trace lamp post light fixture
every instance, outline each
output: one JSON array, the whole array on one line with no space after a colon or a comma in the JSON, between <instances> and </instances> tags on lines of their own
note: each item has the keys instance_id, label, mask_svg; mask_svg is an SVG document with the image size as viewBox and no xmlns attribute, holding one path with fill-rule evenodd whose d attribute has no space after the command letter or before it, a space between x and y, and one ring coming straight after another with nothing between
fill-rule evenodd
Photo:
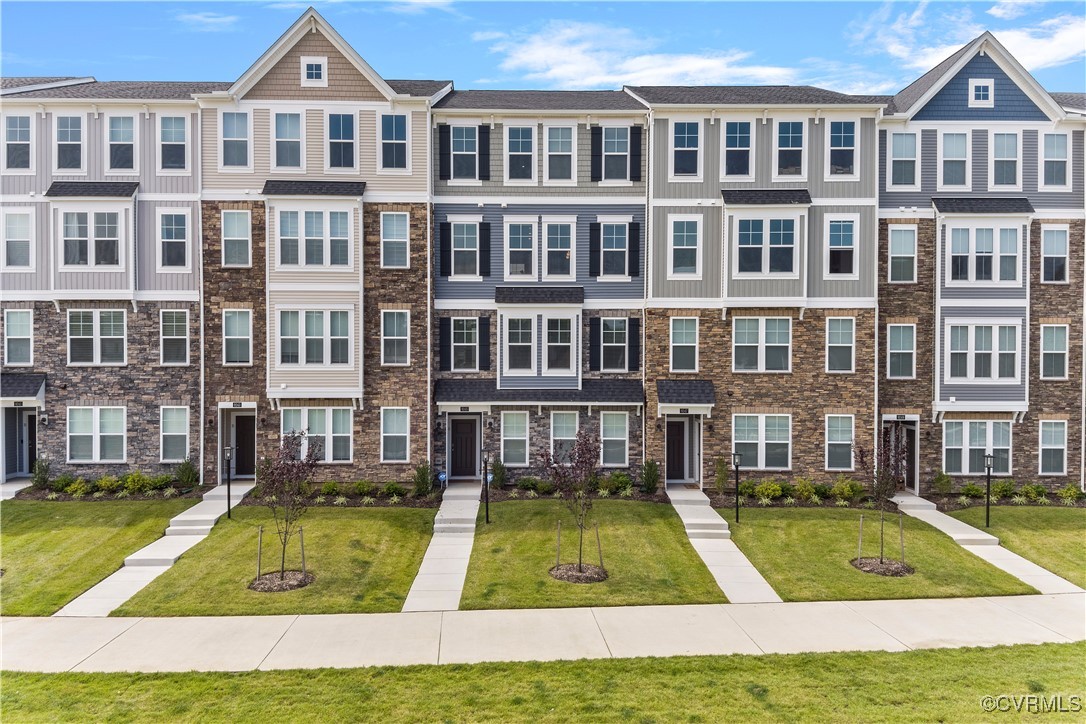
<instances>
[{"instance_id":1,"label":"lamp post light fixture","mask_svg":"<svg viewBox=\"0 0 1086 724\"><path fill-rule=\"evenodd\" d=\"M227 517L232 519L231 502L231 473L232 463L233 447L229 446L224 446L224 458L226 463L227 483Z\"/></svg>"},{"instance_id":2,"label":"lamp post light fixture","mask_svg":"<svg viewBox=\"0 0 1086 724\"><path fill-rule=\"evenodd\" d=\"M742 454L737 452L732 452L732 462L735 472L735 520L737 524L739 521L739 510L740 506L739 499L740 469L742 458Z\"/></svg>"},{"instance_id":3,"label":"lamp post light fixture","mask_svg":"<svg viewBox=\"0 0 1086 724\"><path fill-rule=\"evenodd\" d=\"M991 487L991 478L994 461L994 454L988 453L984 455L984 460L986 471L986 519L985 526L987 529L990 525L990 509Z\"/></svg>"}]
</instances>

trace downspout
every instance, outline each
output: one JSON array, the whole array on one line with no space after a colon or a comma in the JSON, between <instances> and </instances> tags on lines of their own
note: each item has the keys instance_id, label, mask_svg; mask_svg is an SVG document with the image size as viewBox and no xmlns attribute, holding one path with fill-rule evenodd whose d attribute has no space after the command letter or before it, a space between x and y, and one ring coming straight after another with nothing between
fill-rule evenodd
<instances>
[{"instance_id":1,"label":"downspout","mask_svg":"<svg viewBox=\"0 0 1086 724\"><path fill-rule=\"evenodd\" d=\"M199 265L198 270L199 343L200 373L200 388L199 392L200 410L199 455L200 485L205 483L206 407L206 352L205 329L204 280L203 232L202 215L202 163L197 161L202 161L202 110L197 108L193 149L194 153L190 154L194 167L193 171L199 198L197 202L197 215L200 232L198 248Z\"/></svg>"},{"instance_id":2,"label":"downspout","mask_svg":"<svg viewBox=\"0 0 1086 724\"><path fill-rule=\"evenodd\" d=\"M433 461L433 403L434 397L432 363L432 322L434 302L432 287L432 242L433 185L432 162L432 99L426 99L426 162L424 166L427 178L426 205L426 247L427 299L426 312L427 316L426 333L426 376L427 462Z\"/></svg>"},{"instance_id":3,"label":"downspout","mask_svg":"<svg viewBox=\"0 0 1086 724\"><path fill-rule=\"evenodd\" d=\"M647 123L648 149L645 178L646 186L646 217L644 237L645 277L645 288L643 292L641 335L641 372L643 395L644 401L647 387L647 347L646 343L648 327L648 301L652 299L652 280L655 269L652 261L654 250L654 235L653 231L654 215L653 207L654 193L653 157L655 146L654 111L651 107L647 110ZM643 404L641 417L642 437L641 464L647 461L647 423L648 406Z\"/></svg>"}]
</instances>

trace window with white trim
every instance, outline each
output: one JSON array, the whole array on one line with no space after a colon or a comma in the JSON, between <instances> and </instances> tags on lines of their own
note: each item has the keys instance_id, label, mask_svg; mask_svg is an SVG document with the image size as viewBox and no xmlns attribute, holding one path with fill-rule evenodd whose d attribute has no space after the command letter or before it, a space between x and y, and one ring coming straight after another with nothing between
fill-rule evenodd
<instances>
[{"instance_id":1,"label":"window with white trim","mask_svg":"<svg viewBox=\"0 0 1086 724\"><path fill-rule=\"evenodd\" d=\"M222 214L222 266L227 267L251 267L251 242L250 211L224 210Z\"/></svg>"},{"instance_id":2,"label":"window with white trim","mask_svg":"<svg viewBox=\"0 0 1086 724\"><path fill-rule=\"evenodd\" d=\"M551 415L551 455L555 462L566 464L570 462L570 456L575 444L579 426L579 413L575 411L571 412L563 411L553 411Z\"/></svg>"},{"instance_id":3,"label":"window with white trim","mask_svg":"<svg viewBox=\"0 0 1086 724\"><path fill-rule=\"evenodd\" d=\"M889 262L888 269L889 283L916 283L917 237L916 226L909 225L907 226L892 226L888 227L889 237Z\"/></svg>"},{"instance_id":4,"label":"window with white trim","mask_svg":"<svg viewBox=\"0 0 1086 724\"><path fill-rule=\"evenodd\" d=\"M28 366L33 364L33 310L22 310L10 309L4 311L4 366Z\"/></svg>"},{"instance_id":5,"label":"window with white trim","mask_svg":"<svg viewBox=\"0 0 1086 724\"><path fill-rule=\"evenodd\" d=\"M1004 186L1017 187L1019 183L1018 170L1018 149L1019 141L1017 133L993 133L992 138L992 186Z\"/></svg>"},{"instance_id":6,"label":"window with white trim","mask_svg":"<svg viewBox=\"0 0 1086 724\"><path fill-rule=\"evenodd\" d=\"M55 116L56 128L56 167L58 171L66 170L83 171L83 156L82 152L83 144L82 116Z\"/></svg>"},{"instance_id":7,"label":"window with white trim","mask_svg":"<svg viewBox=\"0 0 1086 724\"><path fill-rule=\"evenodd\" d=\"M1041 325L1041 364L1040 375L1041 379L1068 379L1068 325Z\"/></svg>"},{"instance_id":8,"label":"window with white trim","mask_svg":"<svg viewBox=\"0 0 1086 724\"><path fill-rule=\"evenodd\" d=\"M355 143L355 117L353 113L341 114L329 113L327 117L328 138L327 165L329 169L354 169L356 164Z\"/></svg>"},{"instance_id":9,"label":"window with white trim","mask_svg":"<svg viewBox=\"0 0 1086 724\"><path fill-rule=\"evenodd\" d=\"M159 132L159 170L168 172L185 171L188 165L187 160L187 116L158 116Z\"/></svg>"},{"instance_id":10,"label":"window with white trim","mask_svg":"<svg viewBox=\"0 0 1086 724\"><path fill-rule=\"evenodd\" d=\"M915 377L915 334L916 326L912 324L890 324L887 328L888 346L887 377L891 379L911 379Z\"/></svg>"},{"instance_id":11,"label":"window with white trim","mask_svg":"<svg viewBox=\"0 0 1086 724\"><path fill-rule=\"evenodd\" d=\"M628 223L602 223L601 228L602 241L601 256L601 276L623 277L628 275L627 255L629 242L628 235Z\"/></svg>"},{"instance_id":12,"label":"window with white trim","mask_svg":"<svg viewBox=\"0 0 1086 724\"><path fill-rule=\"evenodd\" d=\"M311 56L302 56L300 59L300 84L304 87L327 87L328 83L327 72L327 57Z\"/></svg>"},{"instance_id":13,"label":"window with white trim","mask_svg":"<svg viewBox=\"0 0 1086 724\"><path fill-rule=\"evenodd\" d=\"M477 126L451 126L452 180L477 180L478 152Z\"/></svg>"},{"instance_id":14,"label":"window with white trim","mask_svg":"<svg viewBox=\"0 0 1086 724\"><path fill-rule=\"evenodd\" d=\"M754 175L753 140L753 124L748 121L731 121L724 124L725 141L724 145L723 176L729 178L746 178Z\"/></svg>"},{"instance_id":15,"label":"window with white trim","mask_svg":"<svg viewBox=\"0 0 1086 724\"><path fill-rule=\"evenodd\" d=\"M409 365L409 337L410 313L406 310L382 310L382 365Z\"/></svg>"},{"instance_id":16,"label":"window with white trim","mask_svg":"<svg viewBox=\"0 0 1086 724\"><path fill-rule=\"evenodd\" d=\"M4 250L3 267L7 269L28 271L33 268L32 221L32 214L28 211L5 211L3 215L4 219L3 233L4 237Z\"/></svg>"},{"instance_id":17,"label":"window with white trim","mask_svg":"<svg viewBox=\"0 0 1086 724\"><path fill-rule=\"evenodd\" d=\"M119 267L121 262L120 253L120 237L119 212L65 212L62 216L62 232L63 266Z\"/></svg>"},{"instance_id":18,"label":"window with white trim","mask_svg":"<svg viewBox=\"0 0 1086 724\"><path fill-rule=\"evenodd\" d=\"M452 236L452 277L477 277L479 273L479 223L457 223L453 222L451 226Z\"/></svg>"},{"instance_id":19,"label":"window with white trim","mask_svg":"<svg viewBox=\"0 0 1086 724\"><path fill-rule=\"evenodd\" d=\"M1067 226L1057 227L1042 226L1042 248L1041 283L1068 283L1068 242L1069 230Z\"/></svg>"},{"instance_id":20,"label":"window with white trim","mask_svg":"<svg viewBox=\"0 0 1086 724\"><path fill-rule=\"evenodd\" d=\"M673 317L670 321L670 372L698 372L698 334L699 320L695 317Z\"/></svg>"},{"instance_id":21,"label":"window with white trim","mask_svg":"<svg viewBox=\"0 0 1086 724\"><path fill-rule=\"evenodd\" d=\"M671 247L669 257L669 267L668 272L669 278L682 278L701 279L701 219L700 215L688 216L669 215L671 231L670 238Z\"/></svg>"},{"instance_id":22,"label":"window with white trim","mask_svg":"<svg viewBox=\"0 0 1086 724\"><path fill-rule=\"evenodd\" d=\"M791 318L783 317L762 318L758 317L734 317L733 322L733 372L789 372L791 352Z\"/></svg>"},{"instance_id":23,"label":"window with white trim","mask_svg":"<svg viewBox=\"0 0 1086 724\"><path fill-rule=\"evenodd\" d=\"M189 337L188 314L187 310L160 310L160 364L164 366L169 365L189 365Z\"/></svg>"},{"instance_id":24,"label":"window with white trim","mask_svg":"<svg viewBox=\"0 0 1086 724\"><path fill-rule=\"evenodd\" d=\"M108 116L108 170L113 171L133 171L135 167L135 119L130 116Z\"/></svg>"},{"instance_id":25,"label":"window with white trim","mask_svg":"<svg viewBox=\"0 0 1086 724\"><path fill-rule=\"evenodd\" d=\"M940 174L939 187L949 187L964 188L970 186L970 180L968 176L968 159L969 133L951 133L942 133L940 139L941 147Z\"/></svg>"},{"instance_id":26,"label":"window with white trim","mask_svg":"<svg viewBox=\"0 0 1086 724\"><path fill-rule=\"evenodd\" d=\"M994 458L992 472L996 475L1006 475L1010 473L1011 448L1011 423L1007 421L944 421L944 471L952 475L982 475L986 473L984 456L990 452Z\"/></svg>"},{"instance_id":27,"label":"window with white trim","mask_svg":"<svg viewBox=\"0 0 1086 724\"><path fill-rule=\"evenodd\" d=\"M849 471L854 469L853 454L854 415L826 415L826 437L825 470L834 470Z\"/></svg>"},{"instance_id":28,"label":"window with white trim","mask_svg":"<svg viewBox=\"0 0 1086 724\"><path fill-rule=\"evenodd\" d=\"M795 230L797 221L790 219L739 219L736 268L737 275L792 275L796 272L794 262L796 245ZM768 244L764 230L767 225L769 229Z\"/></svg>"},{"instance_id":29,"label":"window with white trim","mask_svg":"<svg viewBox=\"0 0 1086 724\"><path fill-rule=\"evenodd\" d=\"M624 467L628 465L628 414L624 412L601 412L601 464L605 467Z\"/></svg>"},{"instance_id":30,"label":"window with white trim","mask_svg":"<svg viewBox=\"0 0 1086 724\"><path fill-rule=\"evenodd\" d=\"M601 370L607 372L623 372L627 371L628 329L628 321L626 317L610 318L601 318Z\"/></svg>"},{"instance_id":31,"label":"window with white trim","mask_svg":"<svg viewBox=\"0 0 1086 724\"><path fill-rule=\"evenodd\" d=\"M829 162L828 173L831 178L835 176L853 177L857 176L856 161L856 121L830 121L829 126Z\"/></svg>"},{"instance_id":32,"label":"window with white trim","mask_svg":"<svg viewBox=\"0 0 1086 724\"><path fill-rule=\"evenodd\" d=\"M854 372L855 319L851 317L827 317L826 368L827 372Z\"/></svg>"},{"instance_id":33,"label":"window with white trim","mask_svg":"<svg viewBox=\"0 0 1086 724\"><path fill-rule=\"evenodd\" d=\"M281 414L281 435L304 432L299 453L303 458L307 456L311 445L317 445L317 460L323 462L349 462L352 458L352 440L353 436L352 411L350 407L332 407L328 408L283 408Z\"/></svg>"},{"instance_id":34,"label":"window with white trim","mask_svg":"<svg viewBox=\"0 0 1086 724\"><path fill-rule=\"evenodd\" d=\"M350 211L305 211L281 210L279 215L278 236L280 266L302 266L309 267L350 266L351 261L350 244ZM304 220L304 225L299 229L299 220ZM304 232L304 237L299 237L299 232Z\"/></svg>"},{"instance_id":35,"label":"window with white trim","mask_svg":"<svg viewBox=\"0 0 1086 724\"><path fill-rule=\"evenodd\" d=\"M179 406L162 406L160 410L160 462L167 463L179 463L189 457L189 408Z\"/></svg>"},{"instance_id":36,"label":"window with white trim","mask_svg":"<svg viewBox=\"0 0 1086 724\"><path fill-rule=\"evenodd\" d=\"M919 187L919 176L917 172L918 159L917 154L917 133L890 133L891 162L889 185L893 187L907 187L914 188Z\"/></svg>"},{"instance_id":37,"label":"window with white trim","mask_svg":"<svg viewBox=\"0 0 1086 724\"><path fill-rule=\"evenodd\" d=\"M92 407L67 407L67 423L68 463L124 462L126 455L126 407L117 407L96 406Z\"/></svg>"},{"instance_id":38,"label":"window with white trim","mask_svg":"<svg viewBox=\"0 0 1086 724\"><path fill-rule=\"evenodd\" d=\"M699 160L701 155L700 144L700 122L692 121L674 121L672 125L672 175L678 177L700 177L701 173Z\"/></svg>"},{"instance_id":39,"label":"window with white trim","mask_svg":"<svg viewBox=\"0 0 1086 724\"><path fill-rule=\"evenodd\" d=\"M507 180L516 181L533 181L535 176L535 157L534 126L506 126L507 151L506 158L506 166Z\"/></svg>"},{"instance_id":40,"label":"window with white trim","mask_svg":"<svg viewBox=\"0 0 1086 724\"><path fill-rule=\"evenodd\" d=\"M381 168L387 170L397 169L402 170L407 170L408 143L407 132L407 116L403 114L381 114Z\"/></svg>"},{"instance_id":41,"label":"window with white trim","mask_svg":"<svg viewBox=\"0 0 1086 724\"><path fill-rule=\"evenodd\" d=\"M552 222L544 221L545 253L544 257L546 265L544 272L544 278L574 278L576 273L574 258L575 251L573 241L573 234L574 224L563 222Z\"/></svg>"},{"instance_id":42,"label":"window with white trim","mask_svg":"<svg viewBox=\"0 0 1086 724\"><path fill-rule=\"evenodd\" d=\"M955 282L1017 282L1018 260L1018 239L1019 231L1017 227L1003 228L950 228L950 281ZM998 235L998 255L996 243Z\"/></svg>"},{"instance_id":43,"label":"window with white trim","mask_svg":"<svg viewBox=\"0 0 1086 724\"><path fill-rule=\"evenodd\" d=\"M381 462L409 462L409 408L381 408Z\"/></svg>"},{"instance_id":44,"label":"window with white trim","mask_svg":"<svg viewBox=\"0 0 1086 724\"><path fill-rule=\"evenodd\" d=\"M1043 138L1043 156L1042 187L1058 187L1065 188L1069 185L1067 172L1068 164L1068 135L1064 133L1044 133Z\"/></svg>"},{"instance_id":45,"label":"window with white trim","mask_svg":"<svg viewBox=\"0 0 1086 724\"><path fill-rule=\"evenodd\" d=\"M791 468L791 415L738 414L733 416L733 451L742 454L742 465L743 469L768 470L786 470Z\"/></svg>"},{"instance_id":46,"label":"window with white trim","mask_svg":"<svg viewBox=\"0 0 1086 724\"><path fill-rule=\"evenodd\" d=\"M126 312L122 310L68 310L68 362L69 366L84 365L108 365L113 366L126 364Z\"/></svg>"},{"instance_id":47,"label":"window with white trim","mask_svg":"<svg viewBox=\"0 0 1086 724\"><path fill-rule=\"evenodd\" d=\"M998 325L950 324L949 329L949 349L948 380L957 382L978 380L987 381L997 380L1014 382L1019 376L1017 357L1019 327L1015 325Z\"/></svg>"},{"instance_id":48,"label":"window with white trim","mask_svg":"<svg viewBox=\"0 0 1086 724\"><path fill-rule=\"evenodd\" d=\"M574 181L574 146L575 128L566 126L549 126L545 128L546 134L546 181Z\"/></svg>"},{"instance_id":49,"label":"window with white trim","mask_svg":"<svg viewBox=\"0 0 1086 724\"><path fill-rule=\"evenodd\" d=\"M968 107L973 108L994 108L994 79L969 79L968 84Z\"/></svg>"},{"instance_id":50,"label":"window with white trim","mask_svg":"<svg viewBox=\"0 0 1086 724\"><path fill-rule=\"evenodd\" d=\"M381 217L381 268L409 269L409 218L406 212L382 212Z\"/></svg>"},{"instance_id":51,"label":"window with white trim","mask_svg":"<svg viewBox=\"0 0 1086 724\"><path fill-rule=\"evenodd\" d=\"M1041 420L1040 424L1039 437L1040 441L1039 458L1039 474L1044 475L1065 475L1067 468L1066 462L1067 452L1067 422Z\"/></svg>"},{"instance_id":52,"label":"window with white trim","mask_svg":"<svg viewBox=\"0 0 1086 724\"><path fill-rule=\"evenodd\" d=\"M839 277L851 277L857 277L856 254L857 243L855 231L858 224L856 219L841 219L827 218L827 241L825 264L825 274L828 278Z\"/></svg>"},{"instance_id":53,"label":"window with white trim","mask_svg":"<svg viewBox=\"0 0 1086 724\"><path fill-rule=\"evenodd\" d=\"M536 275L534 264L535 255L534 242L535 223L512 223L506 222L506 279L526 278L535 279Z\"/></svg>"},{"instance_id":54,"label":"window with white trim","mask_svg":"<svg viewBox=\"0 0 1086 724\"><path fill-rule=\"evenodd\" d=\"M527 467L529 463L528 456L528 412L503 412L501 419L501 460L507 467Z\"/></svg>"},{"instance_id":55,"label":"window with white trim","mask_svg":"<svg viewBox=\"0 0 1086 724\"><path fill-rule=\"evenodd\" d=\"M279 316L279 365L350 365L350 313L346 310L281 310Z\"/></svg>"},{"instance_id":56,"label":"window with white trim","mask_svg":"<svg viewBox=\"0 0 1086 724\"><path fill-rule=\"evenodd\" d=\"M252 311L245 309L229 309L223 311L223 365L252 365Z\"/></svg>"},{"instance_id":57,"label":"window with white trim","mask_svg":"<svg viewBox=\"0 0 1086 724\"><path fill-rule=\"evenodd\" d=\"M625 181L629 179L630 150L629 145L630 127L614 127L608 126L602 128L603 152L603 181Z\"/></svg>"},{"instance_id":58,"label":"window with white trim","mask_svg":"<svg viewBox=\"0 0 1086 724\"><path fill-rule=\"evenodd\" d=\"M546 323L546 342L545 367L546 371L569 372L575 372L573 361L573 320L569 318L547 318Z\"/></svg>"},{"instance_id":59,"label":"window with white trim","mask_svg":"<svg viewBox=\"0 0 1086 724\"><path fill-rule=\"evenodd\" d=\"M507 372L516 373L531 373L535 372L534 337L534 316L524 318L506 318L505 353L505 366Z\"/></svg>"},{"instance_id":60,"label":"window with white trim","mask_svg":"<svg viewBox=\"0 0 1086 724\"><path fill-rule=\"evenodd\" d=\"M158 209L159 229L159 266L164 269L184 270L189 266L187 253L189 244L188 235L188 214L171 210Z\"/></svg>"},{"instance_id":61,"label":"window with white trim","mask_svg":"<svg viewBox=\"0 0 1086 724\"><path fill-rule=\"evenodd\" d=\"M474 317L456 318L451 319L452 341L452 371L478 371L478 318Z\"/></svg>"},{"instance_id":62,"label":"window with white trim","mask_svg":"<svg viewBox=\"0 0 1086 724\"><path fill-rule=\"evenodd\" d=\"M221 116L222 120L222 151L221 166L229 168L247 168L249 164L249 117L247 112L223 112Z\"/></svg>"},{"instance_id":63,"label":"window with white trim","mask_svg":"<svg viewBox=\"0 0 1086 724\"><path fill-rule=\"evenodd\" d=\"M804 121L777 121L777 157L776 176L795 176L799 177L804 175Z\"/></svg>"},{"instance_id":64,"label":"window with white trim","mask_svg":"<svg viewBox=\"0 0 1086 724\"><path fill-rule=\"evenodd\" d=\"M275 156L274 167L280 169L300 169L302 165L302 126L300 113L274 113L274 150Z\"/></svg>"},{"instance_id":65,"label":"window with white trim","mask_svg":"<svg viewBox=\"0 0 1086 724\"><path fill-rule=\"evenodd\" d=\"M31 116L4 116L4 171L22 170L29 171L32 167L31 146Z\"/></svg>"}]
</instances>

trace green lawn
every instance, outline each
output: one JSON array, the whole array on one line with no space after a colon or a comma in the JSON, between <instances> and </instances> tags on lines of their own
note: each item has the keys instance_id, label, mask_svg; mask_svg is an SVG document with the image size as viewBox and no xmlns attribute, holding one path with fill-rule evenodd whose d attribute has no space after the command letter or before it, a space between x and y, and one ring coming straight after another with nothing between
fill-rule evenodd
<instances>
[{"instance_id":1,"label":"green lawn","mask_svg":"<svg viewBox=\"0 0 1086 724\"><path fill-rule=\"evenodd\" d=\"M277 569L280 549L270 514L264 507L246 506L235 509L233 520L221 519L209 536L187 553L174 566L112 614L119 616L176 616L352 613L400 611L431 537L436 509L382 508L310 508L302 522L305 536L307 569L317 577L308 587L289 592L261 593L247 589L256 572L257 526L264 525L264 572ZM287 555L287 568L301 568L298 540L292 539Z\"/></svg>"},{"instance_id":2,"label":"green lawn","mask_svg":"<svg viewBox=\"0 0 1086 724\"><path fill-rule=\"evenodd\" d=\"M270 714L280 721L358 721L404 722L463 721L526 722L911 721L991 721L1020 716L986 712L981 706L982 696L1039 694L1045 696L1082 697L1086 645L1078 643L988 648L858 653L701 657L368 668L361 669L231 673L141 674L3 674L0 701L6 720L22 722L71 721L267 722ZM1080 713L1043 715L1044 721L1082 721Z\"/></svg>"},{"instance_id":3,"label":"green lawn","mask_svg":"<svg viewBox=\"0 0 1086 724\"><path fill-rule=\"evenodd\" d=\"M124 558L162 536L170 519L197 501L193 499L148 501L66 502L5 501L0 507L0 566L5 570L0 582L0 614L7 616L39 616L50 615L122 566Z\"/></svg>"},{"instance_id":4,"label":"green lawn","mask_svg":"<svg viewBox=\"0 0 1086 724\"><path fill-rule=\"evenodd\" d=\"M1005 547L1081 587L1086 588L1086 508L1028 507L997 506L991 509L991 528L984 529L984 506L978 506L955 511L951 515L967 523L998 537Z\"/></svg>"},{"instance_id":5,"label":"green lawn","mask_svg":"<svg viewBox=\"0 0 1086 724\"><path fill-rule=\"evenodd\" d=\"M488 609L714 603L727 600L690 544L680 520L670 506L621 500L595 500L589 524L599 521L604 563L610 577L602 583L574 584L552 579L548 570L555 565L557 520L562 520L562 562L576 562L578 537L573 515L557 499L491 503L491 525L485 524L481 510L460 609ZM594 527L585 537L585 562L599 564Z\"/></svg>"},{"instance_id":6,"label":"green lawn","mask_svg":"<svg viewBox=\"0 0 1086 724\"><path fill-rule=\"evenodd\" d=\"M752 508L742 509L739 526L732 525L733 540L785 601L847 600L958 597L1036 593L1032 587L981 560L956 544L947 536L919 520L904 516L906 562L916 570L913 575L897 578L864 573L854 568L849 561L857 556L860 511L852 509ZM862 511L865 518L864 537L864 556L878 555L878 511ZM886 551L891 557L900 557L898 516L887 516ZM731 525L734 513L725 513Z\"/></svg>"}]
</instances>

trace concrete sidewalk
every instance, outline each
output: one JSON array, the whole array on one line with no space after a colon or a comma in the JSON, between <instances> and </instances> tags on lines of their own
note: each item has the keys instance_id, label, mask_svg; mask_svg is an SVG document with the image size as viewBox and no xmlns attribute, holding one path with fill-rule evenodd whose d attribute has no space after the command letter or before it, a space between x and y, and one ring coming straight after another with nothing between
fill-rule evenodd
<instances>
[{"instance_id":1,"label":"concrete sidewalk","mask_svg":"<svg viewBox=\"0 0 1086 724\"><path fill-rule=\"evenodd\" d=\"M658 656L861 651L1086 641L1086 593L961 599L927 599L844 602L782 603L326 615L166 618L8 618L0 620L3 669L19 671L78 672L234 671L389 665L564 660Z\"/></svg>"},{"instance_id":2,"label":"concrete sidewalk","mask_svg":"<svg viewBox=\"0 0 1086 724\"><path fill-rule=\"evenodd\" d=\"M458 609L473 546L475 526L480 503L481 482L449 484L443 494L442 502L434 521L434 532L422 562L406 598L402 612L439 611L453 611Z\"/></svg>"}]
</instances>

